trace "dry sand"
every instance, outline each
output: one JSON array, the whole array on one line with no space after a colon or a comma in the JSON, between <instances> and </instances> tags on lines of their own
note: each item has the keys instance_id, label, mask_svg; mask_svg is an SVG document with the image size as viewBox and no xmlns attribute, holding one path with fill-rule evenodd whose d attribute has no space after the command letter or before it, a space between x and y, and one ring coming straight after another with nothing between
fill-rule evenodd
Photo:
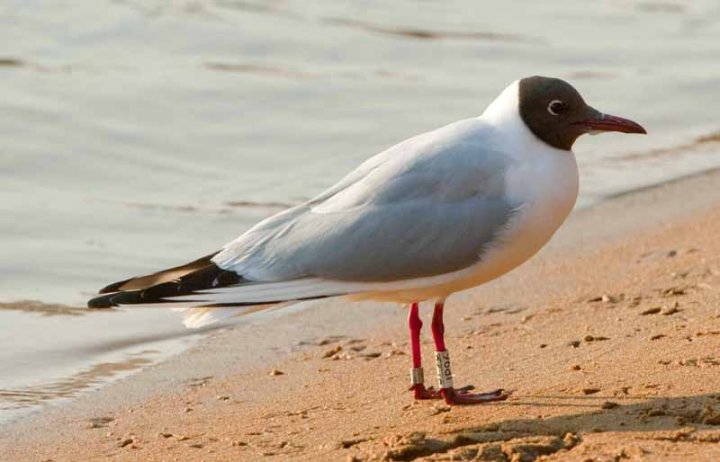
<instances>
[{"instance_id":1,"label":"dry sand","mask_svg":"<svg viewBox=\"0 0 720 462\"><path fill-rule=\"evenodd\" d=\"M85 400L5 429L0 439L0 459L10 461L51 461L104 460L133 461L352 460L472 460L519 461L720 460L720 187L720 174L715 172L622 197L576 214L547 250L519 270L496 282L450 299L446 311L448 345L458 384L472 383L479 389L502 387L514 390L509 401L472 407L449 407L438 401L414 402L408 390L408 340L403 309L388 308L381 327L362 320L366 312L334 302L334 310L351 310L337 318L333 330L291 354L244 370L224 370L228 365L214 364L217 373L196 373L192 354L185 354L184 373L165 378L165 385L139 401L109 390L90 407ZM432 343L425 334L424 348L426 375L432 380ZM317 311L295 314L294 321L312 324ZM207 344L199 348L209 357L213 349ZM145 371L125 382L140 381Z\"/></svg>"}]
</instances>

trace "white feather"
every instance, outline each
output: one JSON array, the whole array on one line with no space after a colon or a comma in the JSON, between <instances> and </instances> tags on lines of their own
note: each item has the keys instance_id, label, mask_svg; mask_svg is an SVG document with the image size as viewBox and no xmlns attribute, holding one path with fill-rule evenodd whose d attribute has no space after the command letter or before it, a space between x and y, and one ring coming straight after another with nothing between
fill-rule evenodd
<instances>
[{"instance_id":1,"label":"white feather","mask_svg":"<svg viewBox=\"0 0 720 462\"><path fill-rule=\"evenodd\" d=\"M205 307L185 307L181 308L175 307L171 309L182 314L185 327L193 329L204 327L222 321L251 314L260 311L267 311L281 309L297 303L293 301L276 304L262 304L249 306L233 307L219 307L215 308Z\"/></svg>"}]
</instances>

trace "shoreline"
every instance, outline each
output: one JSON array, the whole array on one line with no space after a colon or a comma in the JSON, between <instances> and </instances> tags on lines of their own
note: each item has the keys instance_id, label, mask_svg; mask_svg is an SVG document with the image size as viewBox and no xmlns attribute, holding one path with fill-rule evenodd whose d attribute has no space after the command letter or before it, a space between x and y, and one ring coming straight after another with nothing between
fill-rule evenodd
<instances>
[{"instance_id":1,"label":"shoreline","mask_svg":"<svg viewBox=\"0 0 720 462\"><path fill-rule=\"evenodd\" d=\"M128 409L138 408L142 413L147 403L155 403L164 392L175 394L188 387L201 393L222 383L228 377L254 375L253 382L267 380L268 370L293 368L303 378L316 373L315 369L298 369L299 362L315 360L322 343L348 347L344 342L365 338L366 348L377 348L385 362L403 363L386 378L392 383L405 379L407 357L399 353L405 348L404 309L390 304L355 303L352 317L337 308L337 302L325 302L289 312L271 314L269 318L214 332L189 350L93 393L81 396L72 402L51 408L1 427L6 437L0 437L0 452L14 454L16 460L32 460L33 449L51 444L62 446L64 427L86 427L88 420L101 418L105 415L126 415ZM546 268L587 253L591 243L593 248L623 244L658 227L667 228L669 221L677 226L720 204L720 168L620 195L575 212L545 250L518 270L485 286L457 295L450 299L448 314L449 334L454 337L461 333L457 328L460 321L453 312L473 312L473 306L485 304L484 297L515 288L520 284L535 284L530 279ZM393 406L399 401L414 408L436 409L438 406L412 403L411 397L395 387L391 393ZM493 319L504 316L501 312L483 314L481 325L492 325ZM33 435L39 424L46 428L49 423L54 429L49 434ZM244 390L236 403L251 397L257 398L257 391ZM134 453L121 450L110 457L121 459ZM352 354L346 361L338 360L344 366L361 356ZM119 419L114 419L100 427L114 428ZM384 391L368 389L366 394L376 396ZM303 325L303 333L293 332L296 325ZM459 370L466 369L464 361L455 366ZM541 315L542 310L532 311L532 317ZM205 460L213 458L204 451ZM188 411L183 422L194 412ZM427 316L427 306L422 313Z\"/></svg>"}]
</instances>

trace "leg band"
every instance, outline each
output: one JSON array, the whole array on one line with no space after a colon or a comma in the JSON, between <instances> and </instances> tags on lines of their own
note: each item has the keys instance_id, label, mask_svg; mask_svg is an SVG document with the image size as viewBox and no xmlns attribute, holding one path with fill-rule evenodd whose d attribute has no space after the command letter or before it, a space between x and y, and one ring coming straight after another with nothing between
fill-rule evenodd
<instances>
[{"instance_id":1,"label":"leg band","mask_svg":"<svg viewBox=\"0 0 720 462\"><path fill-rule=\"evenodd\" d=\"M411 384L414 385L420 385L424 384L424 372L422 367L418 367L416 368L412 368L411 371Z\"/></svg>"},{"instance_id":2,"label":"leg band","mask_svg":"<svg viewBox=\"0 0 720 462\"><path fill-rule=\"evenodd\" d=\"M437 371L440 388L453 388L453 380L451 368L450 363L449 353L446 349L445 351L435 351Z\"/></svg>"}]
</instances>

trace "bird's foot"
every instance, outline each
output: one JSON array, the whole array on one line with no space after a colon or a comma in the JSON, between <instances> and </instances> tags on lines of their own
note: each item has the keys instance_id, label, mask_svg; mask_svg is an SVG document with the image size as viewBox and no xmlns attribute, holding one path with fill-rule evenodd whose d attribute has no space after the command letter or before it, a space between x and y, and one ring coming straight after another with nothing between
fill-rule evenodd
<instances>
[{"instance_id":1,"label":"bird's foot","mask_svg":"<svg viewBox=\"0 0 720 462\"><path fill-rule=\"evenodd\" d=\"M439 390L435 389L431 386L432 387L427 388L422 384L413 384L410 389L414 394L414 398L417 400L442 399Z\"/></svg>"},{"instance_id":2,"label":"bird's foot","mask_svg":"<svg viewBox=\"0 0 720 462\"><path fill-rule=\"evenodd\" d=\"M472 393L469 391L473 389L472 385L457 389L455 388L442 388L439 390L439 394L445 401L449 405L468 405L488 403L488 402L503 401L509 397L509 392L503 389L497 389L492 391L479 393Z\"/></svg>"},{"instance_id":3,"label":"bird's foot","mask_svg":"<svg viewBox=\"0 0 720 462\"><path fill-rule=\"evenodd\" d=\"M422 384L416 384L410 388L414 393L414 398L417 400L443 399L450 405L478 404L488 402L507 400L509 394L505 389L499 389L482 393L471 393L475 386L470 385L460 388L448 388L436 389L432 387L427 388Z\"/></svg>"}]
</instances>

